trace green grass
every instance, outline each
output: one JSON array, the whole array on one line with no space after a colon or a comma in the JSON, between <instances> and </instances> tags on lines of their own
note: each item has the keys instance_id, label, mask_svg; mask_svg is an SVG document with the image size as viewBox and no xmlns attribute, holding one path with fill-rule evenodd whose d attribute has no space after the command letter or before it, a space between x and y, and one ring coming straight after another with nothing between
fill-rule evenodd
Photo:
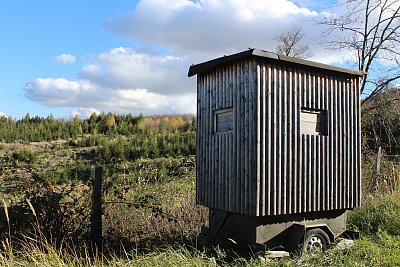
<instances>
[{"instance_id":1,"label":"green grass","mask_svg":"<svg viewBox=\"0 0 400 267\"><path fill-rule=\"evenodd\" d=\"M380 233L374 237L365 237L360 240L356 241L353 247L340 250L333 248L321 253L305 253L295 257L267 262L256 257L241 258L243 257L227 257L226 253L218 248L198 249L183 246L177 247L169 247L146 252L135 250L130 251L121 256L112 255L104 256L89 256L89 253L79 254L70 250L68 254L64 248L57 249L46 243L35 242L27 243L17 252L8 246L4 246L3 250L0 254L0 266L14 267L15 266L68 266L72 267L79 266L195 266L317 266L400 266L400 238L397 236L392 236L386 233Z\"/></svg>"},{"instance_id":2,"label":"green grass","mask_svg":"<svg viewBox=\"0 0 400 267\"><path fill-rule=\"evenodd\" d=\"M66 246L53 246L45 241L37 240L15 245L11 246L7 245L7 238L3 239L0 248L0 266L61 266L168 266L337 266L400 266L400 200L399 193L392 193L366 197L363 207L352 211L349 216L350 227L360 230L362 238L356 241L354 246L341 250L334 248L315 254L305 253L281 260L265 261L251 255L244 257L214 246L187 242L179 239L179 235L186 231L189 237L195 237L200 229L195 230L185 224L184 217L194 218L196 214L193 198L194 182L192 175L179 179L175 179L159 184L145 184L129 189L126 193L132 201L143 200L150 195L155 196L149 200L151 205L159 205L164 216L154 217L151 210L132 208L125 206L116 207L111 214L113 222L120 228L125 226L126 230L119 233L121 237L130 237L133 232L133 237L144 236L143 230L147 228L149 241L153 244L142 247L126 246L123 251L108 250L104 256L89 256L88 250L81 246L77 249L66 248ZM154 243L158 236L164 237L170 235L173 241L165 239L158 243ZM175 222L168 221L168 215L177 215L182 216ZM131 225L142 223L139 233L126 222L131 222ZM105 227L111 227L108 221L110 214L106 214ZM203 217L192 227L196 227L205 221ZM176 233L177 229L181 229L182 233ZM157 223L158 229L152 228Z\"/></svg>"},{"instance_id":3,"label":"green grass","mask_svg":"<svg viewBox=\"0 0 400 267\"><path fill-rule=\"evenodd\" d=\"M346 249L340 250L333 248L322 253L314 254L305 253L301 257L293 259L290 266L400 266L400 238L397 236L392 236L386 233L381 233L373 237L363 237L359 240L355 240L355 245Z\"/></svg>"},{"instance_id":4,"label":"green grass","mask_svg":"<svg viewBox=\"0 0 400 267\"><path fill-rule=\"evenodd\" d=\"M369 197L366 204L361 208L351 213L348 220L350 227L354 228L364 234L371 235L384 231L392 235L400 235L400 194L393 193L391 194L384 194L374 197Z\"/></svg>"},{"instance_id":5,"label":"green grass","mask_svg":"<svg viewBox=\"0 0 400 267\"><path fill-rule=\"evenodd\" d=\"M349 227L360 231L362 236L353 247L340 250L332 248L322 253L312 254L306 253L281 260L263 261L253 255L240 256L231 251L204 243L198 237L201 227L207 220L207 209L195 205L195 182L192 158L159 158L155 159L141 159L131 162L118 160L106 166L103 225L106 249L104 256L90 256L89 249L85 249L84 237L69 247L65 244L54 246L41 238L35 237L24 242L17 242L17 237L11 236L12 246L8 244L8 233L0 241L0 266L132 266L369 266L400 266L400 195L396 181L398 165L383 165L380 186L376 196L368 195L373 167L368 161L364 161L363 171L364 190L362 207L351 212L348 219ZM90 196L90 185L85 177L77 177L78 182L69 181L76 176L85 176L87 160L84 156L86 148L77 147L71 148L64 142L25 144L2 144L1 157L18 153L18 160L13 167L18 170L0 178L0 183L5 178L15 181L18 177L22 181L12 190L0 195L0 201L3 197L8 203L8 209L11 222L19 215L27 231L40 224L42 230L48 229L47 223L52 226L46 213L41 212L45 205L65 212L61 214L71 222L77 222L75 208L79 208ZM30 165L33 157L38 174L53 183L54 194L39 181L35 182L26 170ZM30 209L23 200L27 192L39 218L39 222L35 220ZM0 221L4 227L2 234L9 228L0 208ZM76 224L72 224L64 229L73 230ZM59 197L60 201L53 205L51 201ZM80 195L84 196L83 200L75 201ZM127 202L113 205L113 201ZM67 182L63 181L62 173ZM27 220L30 215L31 221Z\"/></svg>"},{"instance_id":6,"label":"green grass","mask_svg":"<svg viewBox=\"0 0 400 267\"><path fill-rule=\"evenodd\" d=\"M238 255L231 251L222 249L217 246L206 245L202 242L189 244L181 243L170 244L166 243L162 246L144 249L135 248L123 249L117 254L110 249L101 256L97 255L93 256L85 246L76 249L62 245L56 248L43 239L29 239L19 244L14 240L14 246L10 246L7 237L3 241L0 250L0 266L8 267L21 266L58 266L62 267L89 266L97 267L120 266L243 266L321 266L365 266L369 267L376 266L400 266L400 238L398 221L400 216L400 199L397 194L387 194L374 197L370 197L364 207L354 211L350 214L349 219L353 226L359 228L362 235L361 239L355 241L354 246L342 249L334 247L319 253L305 253L280 260L266 261L250 254L245 257ZM172 184L164 184L166 188Z\"/></svg>"},{"instance_id":7,"label":"green grass","mask_svg":"<svg viewBox=\"0 0 400 267\"><path fill-rule=\"evenodd\" d=\"M400 266L400 235L396 232L399 215L398 205L400 201L397 194L390 194L372 198L363 208L353 211L350 217L350 221L354 226L358 226L361 231L362 236L360 240L356 240L354 246L343 249L331 248L321 253L305 253L281 260L265 261L250 255L244 257L236 255L230 251L225 251L216 246L193 245L173 244L145 250L136 248L123 250L118 253L108 251L104 256L95 255L90 256L89 249L82 247L76 249L61 245L56 248L42 239L28 239L20 244L13 240L14 245L10 246L7 238L3 239L0 251L0 266L8 267L21 266L67 266L71 267L80 266L181 266L369 266Z\"/></svg>"}]
</instances>

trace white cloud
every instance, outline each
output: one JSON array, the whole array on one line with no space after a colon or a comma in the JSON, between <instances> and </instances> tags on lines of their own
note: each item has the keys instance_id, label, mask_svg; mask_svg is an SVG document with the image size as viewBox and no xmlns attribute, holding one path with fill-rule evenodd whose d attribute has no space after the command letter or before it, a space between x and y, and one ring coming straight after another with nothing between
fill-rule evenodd
<instances>
[{"instance_id":1,"label":"white cloud","mask_svg":"<svg viewBox=\"0 0 400 267\"><path fill-rule=\"evenodd\" d=\"M7 117L6 113L2 112L0 112L0 117Z\"/></svg>"},{"instance_id":2,"label":"white cloud","mask_svg":"<svg viewBox=\"0 0 400 267\"><path fill-rule=\"evenodd\" d=\"M62 78L38 78L26 84L24 91L25 96L29 99L48 106L60 106L76 108L71 114L86 117L95 112L101 111L141 113L145 114L164 113L195 113L195 84L193 79L186 78L188 64L184 59L168 55L140 53L128 48L119 47L92 57L79 73L77 80L69 80Z\"/></svg>"},{"instance_id":3,"label":"white cloud","mask_svg":"<svg viewBox=\"0 0 400 267\"><path fill-rule=\"evenodd\" d=\"M108 110L113 110L118 112L137 111L134 113L142 113L146 115L154 114L175 113L195 113L195 105L196 101L195 94L189 94L169 96L150 92L145 89L122 89L116 91L114 96L113 96L101 106L106 106Z\"/></svg>"},{"instance_id":4,"label":"white cloud","mask_svg":"<svg viewBox=\"0 0 400 267\"><path fill-rule=\"evenodd\" d=\"M352 65L353 63L351 62L354 56L351 52L347 51L334 51L324 50L320 49L311 59L309 59L314 61L319 62L326 64L334 65L334 64L342 66L349 64Z\"/></svg>"},{"instance_id":5,"label":"white cloud","mask_svg":"<svg viewBox=\"0 0 400 267\"><path fill-rule=\"evenodd\" d=\"M106 53L101 53L93 58L89 64L85 65L79 74L79 78L91 81L103 87L118 88L132 88L137 89L144 88L150 91L169 95L174 94L187 93L191 85L185 77L189 63L182 58L168 55L153 54L147 53L140 53L129 48L120 47L112 49Z\"/></svg>"},{"instance_id":6,"label":"white cloud","mask_svg":"<svg viewBox=\"0 0 400 267\"><path fill-rule=\"evenodd\" d=\"M69 104L76 96L82 89L82 85L75 81L70 81L63 78L38 78L33 81L25 85L25 96L34 101L36 101L49 106L65 106Z\"/></svg>"},{"instance_id":7,"label":"white cloud","mask_svg":"<svg viewBox=\"0 0 400 267\"><path fill-rule=\"evenodd\" d=\"M78 116L79 118L83 118L85 119L90 117L93 113L98 114L102 113L101 112L101 111L94 108L77 108L73 110L70 115L73 117Z\"/></svg>"},{"instance_id":8,"label":"white cloud","mask_svg":"<svg viewBox=\"0 0 400 267\"><path fill-rule=\"evenodd\" d=\"M287 0L254 0L250 2L245 0L200 0L195 2L188 0L171 1L167 0L141 0L134 9L106 23L107 28L112 32L143 43L166 47L181 55L189 55L195 59L207 60L213 57L240 51L253 47L274 51L276 44L273 39L276 35L285 31L290 25L300 23L308 29L313 24L312 19L318 16L317 12L298 6ZM314 34L310 32L308 37L312 38Z\"/></svg>"},{"instance_id":9,"label":"white cloud","mask_svg":"<svg viewBox=\"0 0 400 267\"><path fill-rule=\"evenodd\" d=\"M195 1L185 0L140 0L132 10L106 22L106 26L110 32L134 40L138 49L121 47L91 56L78 73L75 80L48 78L39 78L27 84L24 91L27 98L49 106L63 106L75 108L72 113L84 117L98 111L125 112L149 114L160 113L196 113L195 78L187 78L187 71L191 63L197 63L227 54L238 52L251 47L274 51L276 46L275 36L286 31L293 25L302 25L306 31L305 41L309 43L315 56L311 59L330 64L337 62L342 63L347 60L346 54L340 56L322 49L314 40L321 32L314 24L320 14L310 9L299 6L288 0L199 0ZM75 62L75 56L65 54L58 56L60 62Z\"/></svg>"},{"instance_id":10,"label":"white cloud","mask_svg":"<svg viewBox=\"0 0 400 267\"><path fill-rule=\"evenodd\" d=\"M55 57L55 62L60 63L71 64L75 63L76 59L77 58L73 55L69 54L62 54Z\"/></svg>"}]
</instances>

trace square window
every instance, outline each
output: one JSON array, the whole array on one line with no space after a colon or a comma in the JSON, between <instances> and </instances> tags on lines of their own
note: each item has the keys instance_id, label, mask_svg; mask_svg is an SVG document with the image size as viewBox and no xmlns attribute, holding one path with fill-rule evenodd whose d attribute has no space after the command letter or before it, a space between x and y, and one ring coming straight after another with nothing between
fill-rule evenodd
<instances>
[{"instance_id":1,"label":"square window","mask_svg":"<svg viewBox=\"0 0 400 267\"><path fill-rule=\"evenodd\" d=\"M300 122L301 134L318 135L327 135L327 114L326 110L309 109L303 108L301 110Z\"/></svg>"},{"instance_id":2,"label":"square window","mask_svg":"<svg viewBox=\"0 0 400 267\"><path fill-rule=\"evenodd\" d=\"M225 108L223 109L215 110L214 113L214 132L216 133L232 131L233 129L233 109L231 108Z\"/></svg>"}]
</instances>

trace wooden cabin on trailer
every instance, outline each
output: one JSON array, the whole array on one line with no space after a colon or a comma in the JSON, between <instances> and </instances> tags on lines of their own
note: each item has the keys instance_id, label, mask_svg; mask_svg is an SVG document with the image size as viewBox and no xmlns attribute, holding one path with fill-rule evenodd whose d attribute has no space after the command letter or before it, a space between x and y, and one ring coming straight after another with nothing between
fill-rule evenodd
<instances>
[{"instance_id":1,"label":"wooden cabin on trailer","mask_svg":"<svg viewBox=\"0 0 400 267\"><path fill-rule=\"evenodd\" d=\"M197 138L196 195L197 203L210 208L209 232L212 236L227 237L240 242L266 244L284 243L289 247L296 243L311 242L310 247L325 246L346 231L346 211L360 206L361 189L360 98L359 84L365 73L281 55L257 49L250 49L242 52L190 66L188 76L197 75Z\"/></svg>"}]
</instances>

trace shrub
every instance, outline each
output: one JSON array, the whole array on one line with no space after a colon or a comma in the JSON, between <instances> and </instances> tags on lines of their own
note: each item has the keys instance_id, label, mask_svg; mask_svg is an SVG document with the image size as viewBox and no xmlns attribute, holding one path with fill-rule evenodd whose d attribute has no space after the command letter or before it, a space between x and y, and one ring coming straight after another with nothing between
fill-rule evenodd
<instances>
[{"instance_id":1,"label":"shrub","mask_svg":"<svg viewBox=\"0 0 400 267\"><path fill-rule=\"evenodd\" d=\"M394 194L388 194L382 195L369 200L367 204L364 207L354 211L350 215L348 221L351 226L355 227L362 233L369 235L373 235L379 232L384 231L392 235L400 235L400 199L398 195Z\"/></svg>"},{"instance_id":2,"label":"shrub","mask_svg":"<svg viewBox=\"0 0 400 267\"><path fill-rule=\"evenodd\" d=\"M13 159L32 164L36 162L37 160L37 154L33 152L26 150L21 150L21 151L17 153L18 152L13 153Z\"/></svg>"}]
</instances>

